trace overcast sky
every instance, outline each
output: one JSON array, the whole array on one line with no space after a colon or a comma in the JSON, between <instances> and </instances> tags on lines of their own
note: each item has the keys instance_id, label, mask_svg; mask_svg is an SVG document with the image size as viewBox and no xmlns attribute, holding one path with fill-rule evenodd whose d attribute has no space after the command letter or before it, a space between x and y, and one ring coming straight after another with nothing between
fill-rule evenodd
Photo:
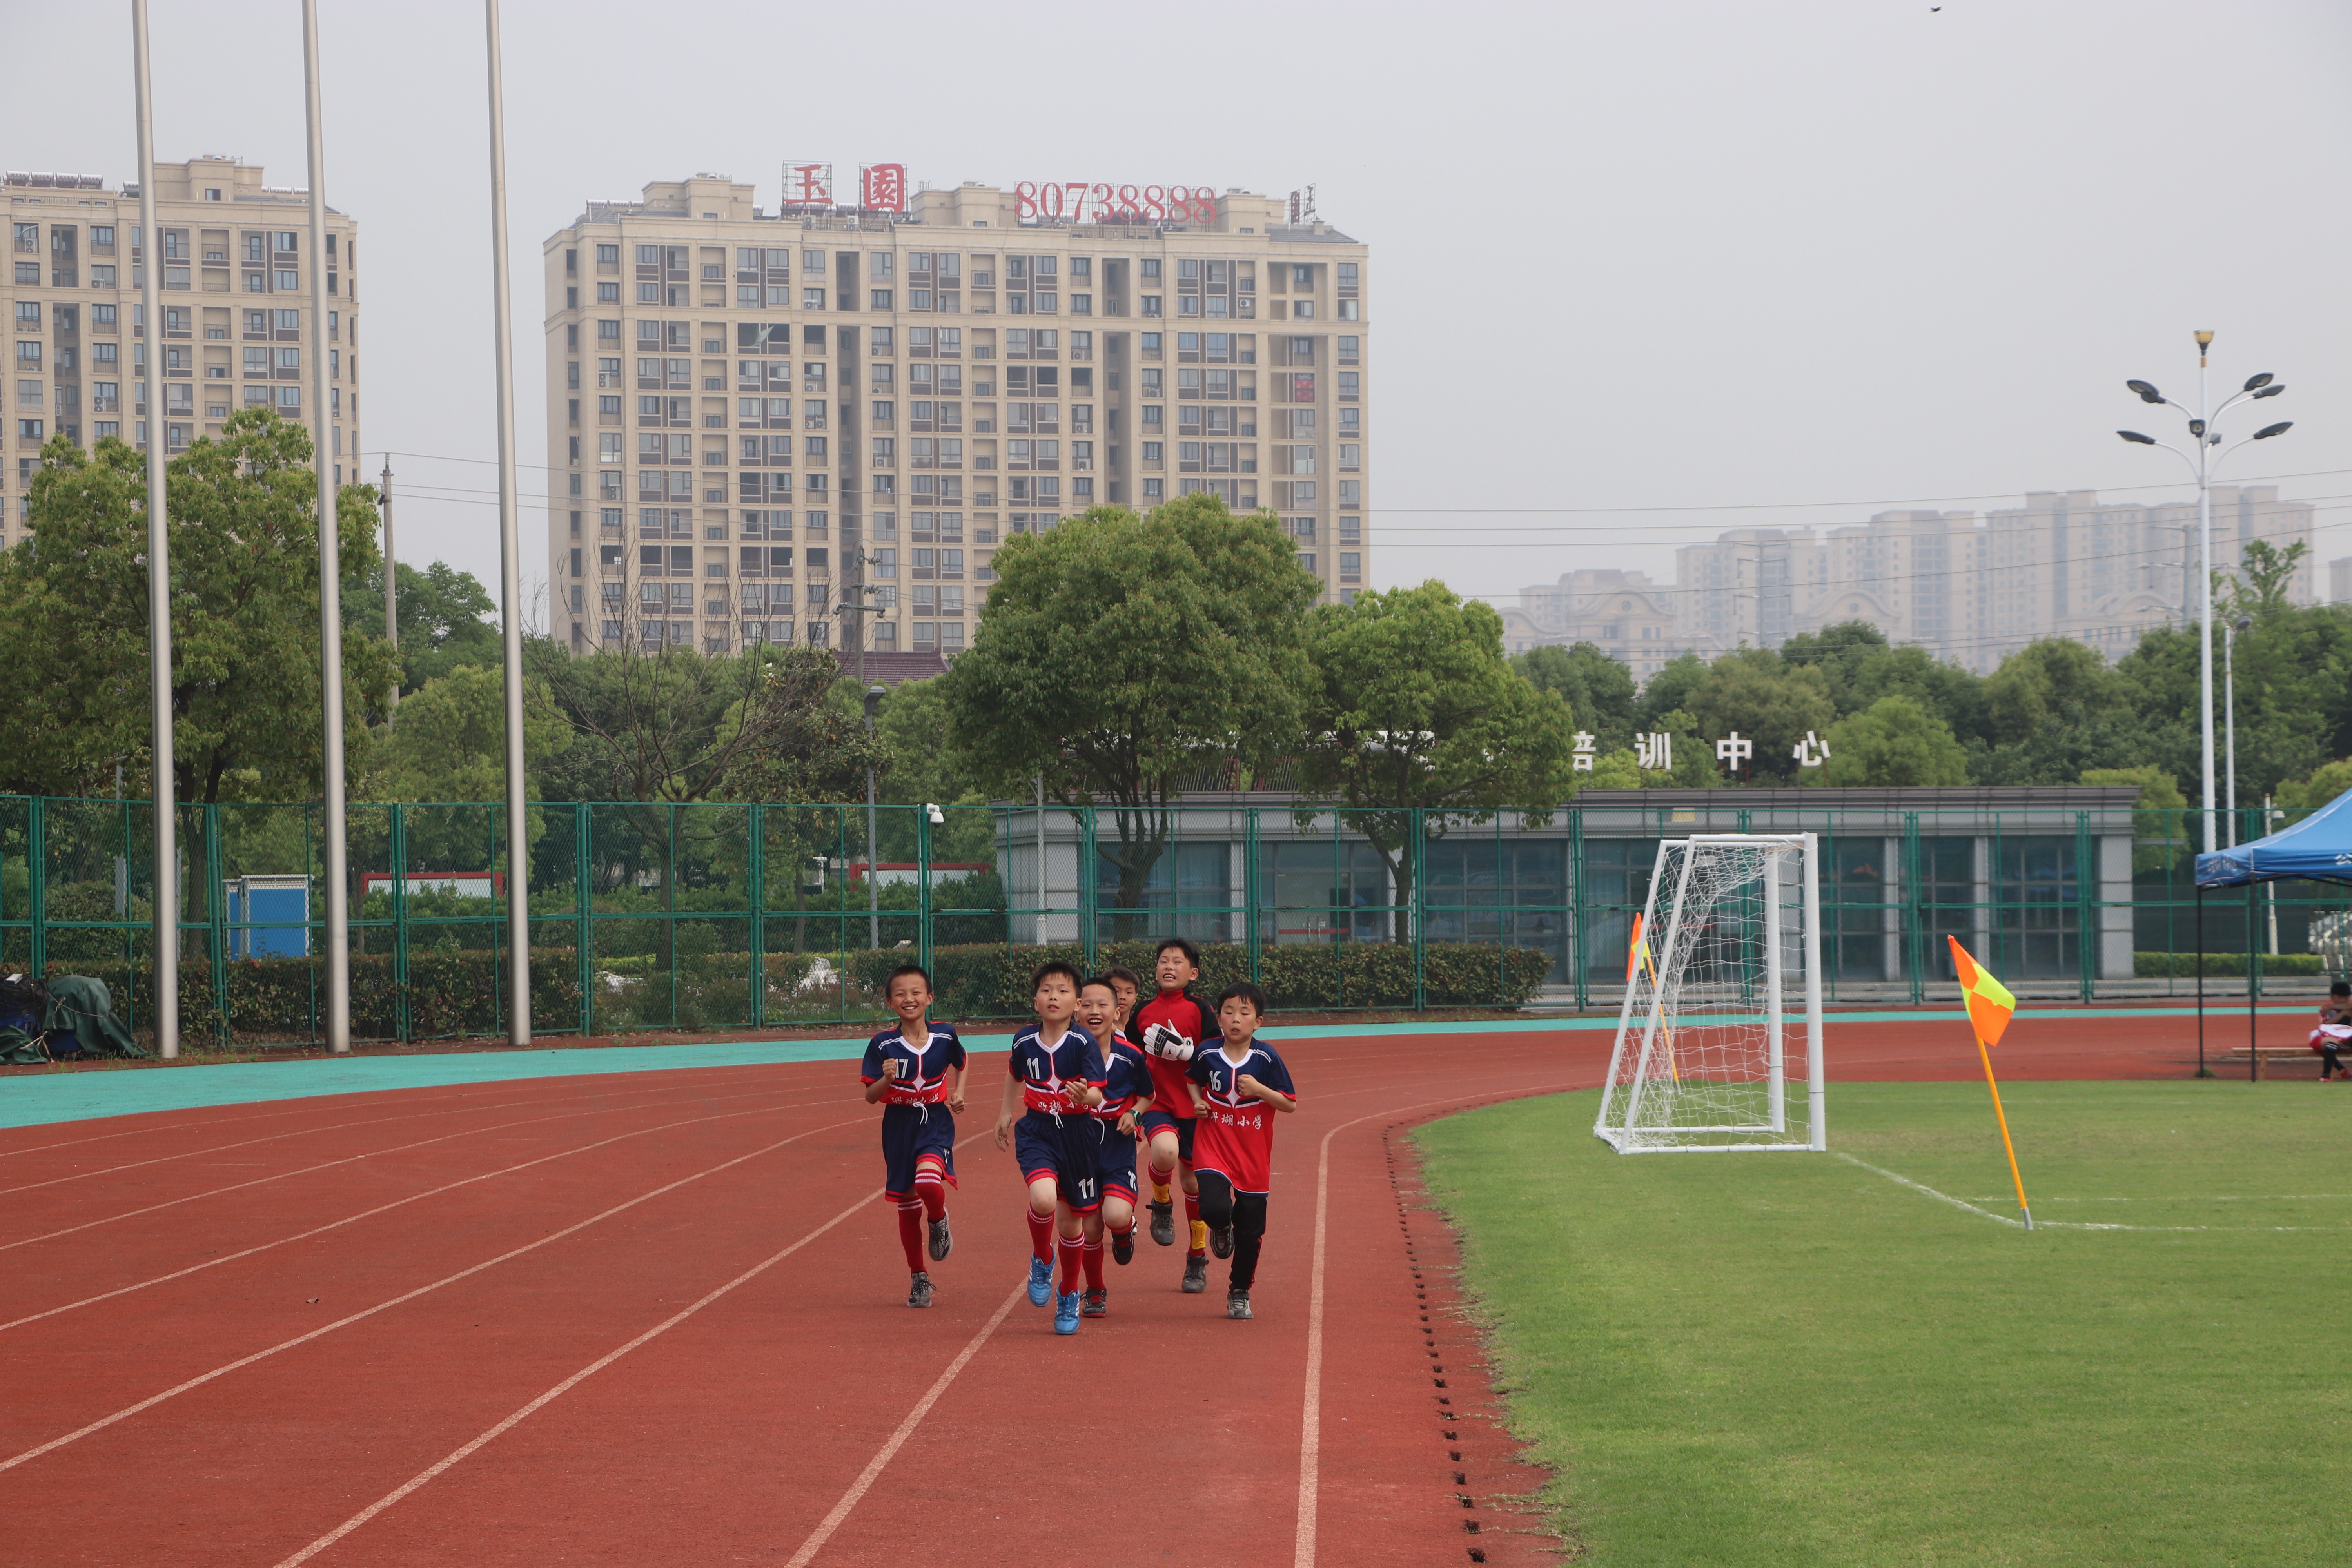
<instances>
[{"instance_id":1,"label":"overcast sky","mask_svg":"<svg viewBox=\"0 0 2352 1568\"><path fill-rule=\"evenodd\" d=\"M634 198L646 182L709 170L752 182L772 209L783 158L905 163L914 181L1181 183L1282 193L1313 182L1328 220L1369 244L1374 569L1382 586L1439 575L1463 592L1500 596L1582 565L1672 571L1672 546L1733 526L1849 521L1909 504L1983 510L2032 489L2088 488L2171 500L2177 460L2112 435L2151 416L2120 386L2129 375L2192 392L2195 328L2217 329L2215 385L2272 370L2292 388L2260 412L2298 421L2289 437L2241 453L2224 478L2280 477L2282 493L2320 501L2319 558L2352 554L2352 7L2336 1L1853 0L1843 4L1264 5L810 7L517 3L504 10L521 460L544 458L538 249L591 198ZM362 223L366 443L396 452L404 557L440 556L497 583L482 15L477 5L323 3L328 199ZM154 0L157 156L227 153L266 165L271 184L305 184L298 5ZM7 5L9 88L0 98L0 165L136 177L126 5ZM525 513L524 573L539 578L544 512Z\"/></svg>"}]
</instances>

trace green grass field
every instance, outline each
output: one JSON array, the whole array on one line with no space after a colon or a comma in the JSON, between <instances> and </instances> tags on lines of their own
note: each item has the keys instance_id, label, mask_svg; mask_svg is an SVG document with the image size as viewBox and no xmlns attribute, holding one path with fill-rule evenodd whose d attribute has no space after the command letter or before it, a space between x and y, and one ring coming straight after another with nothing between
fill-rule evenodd
<instances>
[{"instance_id":1,"label":"green grass field","mask_svg":"<svg viewBox=\"0 0 2352 1568\"><path fill-rule=\"evenodd\" d=\"M1446 1119L1419 1131L1433 1189L1461 1227L1516 1431L1559 1477L1548 1496L1561 1534L1597 1565L2335 1564L2352 1557L2352 1088L2209 1083L2019 1083L2003 1093L2038 1226L2032 1235L1911 1190L1832 1153L1617 1155L1591 1136L1593 1093L1519 1101ZM2016 1213L1985 1089L1966 1084L1832 1086L1831 1148L2003 1215Z\"/></svg>"}]
</instances>

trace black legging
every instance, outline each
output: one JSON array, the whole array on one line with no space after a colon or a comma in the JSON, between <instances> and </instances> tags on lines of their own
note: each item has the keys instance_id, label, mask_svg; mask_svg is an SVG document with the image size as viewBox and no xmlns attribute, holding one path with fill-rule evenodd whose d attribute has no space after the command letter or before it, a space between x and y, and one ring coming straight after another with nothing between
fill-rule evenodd
<instances>
[{"instance_id":1,"label":"black legging","mask_svg":"<svg viewBox=\"0 0 2352 1568\"><path fill-rule=\"evenodd\" d=\"M2334 1076L2352 1077L2352 1071L2347 1071L2338 1056L2340 1047L2333 1041L2325 1041L2322 1046L2323 1064L2323 1079Z\"/></svg>"},{"instance_id":2,"label":"black legging","mask_svg":"<svg viewBox=\"0 0 2352 1568\"><path fill-rule=\"evenodd\" d=\"M1198 1171L1199 1198L1202 1220L1213 1229L1232 1226L1234 1238L1229 1289L1246 1292L1253 1283L1266 1226L1267 1194L1236 1192L1226 1176L1213 1171Z\"/></svg>"}]
</instances>

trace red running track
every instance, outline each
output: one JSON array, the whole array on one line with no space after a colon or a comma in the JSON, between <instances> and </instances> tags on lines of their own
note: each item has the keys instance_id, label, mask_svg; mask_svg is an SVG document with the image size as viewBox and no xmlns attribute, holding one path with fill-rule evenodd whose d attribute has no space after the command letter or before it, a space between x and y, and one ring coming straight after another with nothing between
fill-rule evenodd
<instances>
[{"instance_id":1,"label":"red running track","mask_svg":"<svg viewBox=\"0 0 2352 1568\"><path fill-rule=\"evenodd\" d=\"M416 1089L16 1130L0 1139L0 1563L397 1564L1026 1563L1064 1552L1097 1564L1423 1564L1555 1561L1523 1506L1543 1477L1515 1463L1453 1282L1451 1237L1426 1207L1395 1129L1478 1102L1597 1083L1606 1031L1320 1039L1287 1048L1304 1099L1279 1133L1270 1232L1249 1324L1223 1320L1222 1265L1204 1297L1180 1294L1181 1252L1143 1243L1131 1268L1112 1270L1111 1314L1062 1341L1019 1291L1027 1256L1018 1176L988 1139L996 1058L981 1058L953 1205L958 1240L930 1312L908 1311L893 1214L879 1202L875 1121L845 1061ZM2179 1022L2051 1016L2021 1023L2002 1048L2008 1078L2177 1076L2195 1049ZM1977 1065L1956 1025L1831 1024L1834 1077L1966 1079Z\"/></svg>"}]
</instances>

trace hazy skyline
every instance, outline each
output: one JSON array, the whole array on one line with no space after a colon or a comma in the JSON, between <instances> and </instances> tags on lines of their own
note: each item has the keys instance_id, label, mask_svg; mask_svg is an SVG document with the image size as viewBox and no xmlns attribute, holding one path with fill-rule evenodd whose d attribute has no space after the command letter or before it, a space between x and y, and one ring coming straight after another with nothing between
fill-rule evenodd
<instances>
[{"instance_id":1,"label":"hazy skyline","mask_svg":"<svg viewBox=\"0 0 2352 1568\"><path fill-rule=\"evenodd\" d=\"M2342 168L2352 140L2352 9L2317 4L1945 4L1292 9L1197 5L1173 26L1119 11L1032 6L1015 29L959 8L905 7L879 28L855 14L712 5L677 15L596 3L504 9L520 446L526 496L545 489L540 242L593 199L634 198L644 183L709 170L754 183L771 209L785 157L904 163L913 181L1194 183L1278 194L1313 183L1325 218L1370 245L1373 581L1382 586L1435 577L1498 598L1582 565L1673 573L1672 548L1731 527L1841 524L1905 505L1986 510L2032 489L2090 489L2149 501L2188 495L2176 458L2116 441L2118 426L2179 436L2122 389L2127 375L2194 393L2193 328L2214 328L2216 392L2268 370L2291 387L2261 413L2297 422L2289 437L2241 454L2221 477L2318 502L2318 557L2352 553L2352 318L2340 280L2352 243ZM402 555L497 577L481 8L470 5L344 7L322 5L328 200L362 222L367 478L394 451ZM306 184L298 5L152 6L158 159L225 152L266 166L271 184ZM23 9L11 20L13 82L0 107L0 165L136 180L126 6ZM523 515L525 582L536 581L545 512Z\"/></svg>"}]
</instances>

